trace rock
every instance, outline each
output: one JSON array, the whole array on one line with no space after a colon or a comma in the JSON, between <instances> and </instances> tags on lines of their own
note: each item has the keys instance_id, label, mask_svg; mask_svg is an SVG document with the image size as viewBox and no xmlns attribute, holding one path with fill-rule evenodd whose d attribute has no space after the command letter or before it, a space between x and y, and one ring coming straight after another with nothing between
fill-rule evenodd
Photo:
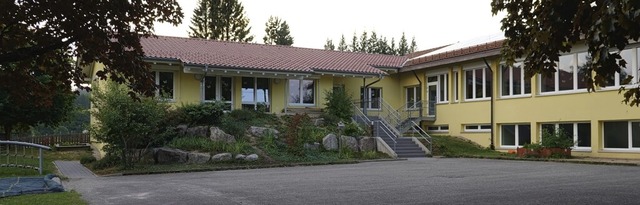
<instances>
[{"instance_id":1,"label":"rock","mask_svg":"<svg viewBox=\"0 0 640 205\"><path fill-rule=\"evenodd\" d=\"M183 124L181 125L176 126L175 130L178 134L183 136L187 134L188 126Z\"/></svg>"},{"instance_id":2,"label":"rock","mask_svg":"<svg viewBox=\"0 0 640 205\"><path fill-rule=\"evenodd\" d=\"M190 152L189 154L188 152L188 163L197 164L203 164L209 162L210 158L211 160L211 155L207 153Z\"/></svg>"},{"instance_id":3,"label":"rock","mask_svg":"<svg viewBox=\"0 0 640 205\"><path fill-rule=\"evenodd\" d=\"M322 141L323 147L327 150L338 150L338 143L337 138L335 134L329 134L325 136Z\"/></svg>"},{"instance_id":4,"label":"rock","mask_svg":"<svg viewBox=\"0 0 640 205\"><path fill-rule=\"evenodd\" d=\"M342 136L341 139L342 147L345 147L355 152L358 152L359 150L358 142L356 138L355 137L347 136Z\"/></svg>"},{"instance_id":5,"label":"rock","mask_svg":"<svg viewBox=\"0 0 640 205\"><path fill-rule=\"evenodd\" d=\"M304 144L304 148L310 150L319 150L320 146L320 144L316 142L315 142L312 144L306 143Z\"/></svg>"},{"instance_id":6,"label":"rock","mask_svg":"<svg viewBox=\"0 0 640 205\"><path fill-rule=\"evenodd\" d=\"M256 154L251 154L247 156L246 156L245 160L248 161L257 161L259 158L260 157Z\"/></svg>"},{"instance_id":7,"label":"rock","mask_svg":"<svg viewBox=\"0 0 640 205\"><path fill-rule=\"evenodd\" d=\"M154 151L154 159L155 163L183 163L187 162L189 157L188 155L189 153L185 151L177 149L163 147L161 148L155 148Z\"/></svg>"},{"instance_id":8,"label":"rock","mask_svg":"<svg viewBox=\"0 0 640 205\"><path fill-rule=\"evenodd\" d=\"M211 161L217 162L222 161L228 161L232 159L232 154L230 153L222 153L214 155L211 159Z\"/></svg>"},{"instance_id":9,"label":"rock","mask_svg":"<svg viewBox=\"0 0 640 205\"><path fill-rule=\"evenodd\" d=\"M359 142L361 151L377 151L377 142L375 138L369 137L362 137Z\"/></svg>"},{"instance_id":10,"label":"rock","mask_svg":"<svg viewBox=\"0 0 640 205\"><path fill-rule=\"evenodd\" d=\"M211 126L210 131L211 134L209 138L213 141L219 141L229 143L234 143L236 142L235 137L231 135L224 132L224 131L217 127L212 127Z\"/></svg>"},{"instance_id":11,"label":"rock","mask_svg":"<svg viewBox=\"0 0 640 205\"><path fill-rule=\"evenodd\" d=\"M188 136L205 137L205 138L210 135L208 135L209 131L209 128L206 126L198 126L194 127L191 127L186 129L185 135Z\"/></svg>"},{"instance_id":12,"label":"rock","mask_svg":"<svg viewBox=\"0 0 640 205\"><path fill-rule=\"evenodd\" d=\"M236 155L235 159L238 160L245 160L246 156L242 154L237 154L239 155Z\"/></svg>"},{"instance_id":13,"label":"rock","mask_svg":"<svg viewBox=\"0 0 640 205\"><path fill-rule=\"evenodd\" d=\"M273 134L274 137L277 138L279 134L280 134L278 130L271 128L259 127L255 126L251 126L248 130L251 135L257 137L263 137L270 133Z\"/></svg>"}]
</instances>

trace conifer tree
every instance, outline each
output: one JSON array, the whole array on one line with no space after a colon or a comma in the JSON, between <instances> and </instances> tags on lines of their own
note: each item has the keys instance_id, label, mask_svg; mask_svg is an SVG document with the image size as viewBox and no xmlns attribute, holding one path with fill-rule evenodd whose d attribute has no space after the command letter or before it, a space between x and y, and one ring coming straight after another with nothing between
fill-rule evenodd
<instances>
[{"instance_id":1,"label":"conifer tree","mask_svg":"<svg viewBox=\"0 0 640 205\"><path fill-rule=\"evenodd\" d=\"M265 24L266 28L265 29L266 34L263 39L265 44L285 45L289 46L293 44L293 38L290 34L289 26L286 21L284 21L278 17L270 16L268 20Z\"/></svg>"},{"instance_id":2,"label":"conifer tree","mask_svg":"<svg viewBox=\"0 0 640 205\"><path fill-rule=\"evenodd\" d=\"M194 14L192 18L189 35L191 37L195 37L218 40L227 41L249 42L253 40L254 36L249 34L250 32L249 20L245 15L243 5L236 0L199 0L198 7L194 9Z\"/></svg>"},{"instance_id":3,"label":"conifer tree","mask_svg":"<svg viewBox=\"0 0 640 205\"><path fill-rule=\"evenodd\" d=\"M402 56L408 53L409 51L409 49L406 37L404 31L403 33L400 40L398 44L398 50L397 54L401 56Z\"/></svg>"},{"instance_id":4,"label":"conifer tree","mask_svg":"<svg viewBox=\"0 0 640 205\"><path fill-rule=\"evenodd\" d=\"M324 47L325 50L335 50L335 46L332 41L331 39L327 39L325 44Z\"/></svg>"},{"instance_id":5,"label":"conifer tree","mask_svg":"<svg viewBox=\"0 0 640 205\"><path fill-rule=\"evenodd\" d=\"M341 51L348 51L348 45L347 45L345 40L344 33L341 37L338 47L338 50Z\"/></svg>"}]
</instances>

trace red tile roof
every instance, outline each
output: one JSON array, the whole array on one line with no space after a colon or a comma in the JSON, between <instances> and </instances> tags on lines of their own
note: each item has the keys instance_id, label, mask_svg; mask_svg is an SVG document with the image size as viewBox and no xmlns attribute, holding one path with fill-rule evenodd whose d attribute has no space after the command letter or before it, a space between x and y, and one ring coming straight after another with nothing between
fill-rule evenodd
<instances>
[{"instance_id":1,"label":"red tile roof","mask_svg":"<svg viewBox=\"0 0 640 205\"><path fill-rule=\"evenodd\" d=\"M429 54L409 59L403 66L410 66L428 63L442 60L455 58L467 55L489 51L496 50L500 50L503 44L503 40L498 40L496 41L488 42L461 48L449 51L431 54Z\"/></svg>"},{"instance_id":2,"label":"red tile roof","mask_svg":"<svg viewBox=\"0 0 640 205\"><path fill-rule=\"evenodd\" d=\"M404 56L399 56L333 51L286 46L268 45L250 43L228 42L191 38L159 36L155 38L142 38L141 42L146 58L153 58L178 60L187 65L207 65L211 67L244 69L251 70L290 72L328 72L373 75L383 75L387 73L377 68L400 68L408 58Z\"/></svg>"}]
</instances>

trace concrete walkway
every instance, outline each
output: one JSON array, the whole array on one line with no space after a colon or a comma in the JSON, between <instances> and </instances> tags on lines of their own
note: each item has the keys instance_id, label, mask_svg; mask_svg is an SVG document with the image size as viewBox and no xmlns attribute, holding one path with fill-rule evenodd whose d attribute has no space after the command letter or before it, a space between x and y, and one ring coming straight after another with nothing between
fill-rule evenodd
<instances>
[{"instance_id":1,"label":"concrete walkway","mask_svg":"<svg viewBox=\"0 0 640 205\"><path fill-rule=\"evenodd\" d=\"M62 175L72 179L90 178L94 178L97 176L85 167L78 161L54 161L54 163Z\"/></svg>"}]
</instances>

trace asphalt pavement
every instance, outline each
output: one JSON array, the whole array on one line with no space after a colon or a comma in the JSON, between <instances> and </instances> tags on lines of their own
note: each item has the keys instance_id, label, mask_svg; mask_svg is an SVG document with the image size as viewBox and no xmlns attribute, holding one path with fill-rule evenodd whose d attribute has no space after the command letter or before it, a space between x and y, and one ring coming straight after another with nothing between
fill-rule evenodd
<instances>
[{"instance_id":1,"label":"asphalt pavement","mask_svg":"<svg viewBox=\"0 0 640 205\"><path fill-rule=\"evenodd\" d=\"M69 179L64 185L81 193L83 198L91 204L305 204L640 204L640 167L544 162L451 158L426 158L401 161L373 162L355 164L277 168L186 173Z\"/></svg>"}]
</instances>

